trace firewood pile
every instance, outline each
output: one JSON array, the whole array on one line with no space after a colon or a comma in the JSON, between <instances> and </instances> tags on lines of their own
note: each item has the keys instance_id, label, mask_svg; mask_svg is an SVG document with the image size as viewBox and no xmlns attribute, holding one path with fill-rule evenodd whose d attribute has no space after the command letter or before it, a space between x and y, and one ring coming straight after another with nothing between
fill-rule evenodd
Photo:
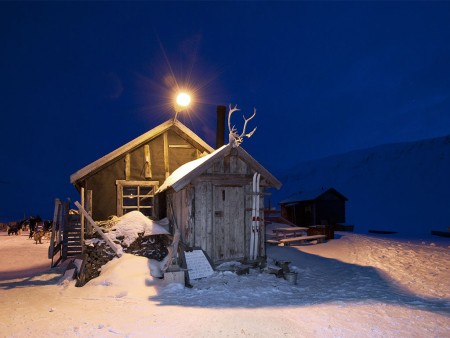
<instances>
[{"instance_id":1,"label":"firewood pile","mask_svg":"<svg viewBox=\"0 0 450 338\"><path fill-rule=\"evenodd\" d=\"M107 243L103 240L99 234L95 233L90 238L85 240L85 245L82 264L79 271L76 286L82 286L91 280L99 276L101 271L101 267L114 258L116 254ZM137 256L141 256L158 261L162 261L168 254L168 247L171 243L171 237L164 234L150 235L142 233L138 233L134 241L128 244L124 236L115 236L113 242L121 246L124 253L132 254ZM107 233L112 230L106 228L102 228L103 232Z\"/></svg>"}]
</instances>

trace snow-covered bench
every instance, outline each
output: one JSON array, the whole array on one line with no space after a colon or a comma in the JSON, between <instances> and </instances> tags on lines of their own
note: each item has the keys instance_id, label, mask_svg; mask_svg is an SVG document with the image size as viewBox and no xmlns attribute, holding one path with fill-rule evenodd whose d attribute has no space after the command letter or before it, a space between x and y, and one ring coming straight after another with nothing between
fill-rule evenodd
<instances>
[{"instance_id":1,"label":"snow-covered bench","mask_svg":"<svg viewBox=\"0 0 450 338\"><path fill-rule=\"evenodd\" d=\"M280 239L279 242L285 244L283 245L289 246L291 243L296 242L304 243L305 241L316 240L317 240L318 243L323 243L326 238L326 235L313 235L309 236L303 236L295 237Z\"/></svg>"}]
</instances>

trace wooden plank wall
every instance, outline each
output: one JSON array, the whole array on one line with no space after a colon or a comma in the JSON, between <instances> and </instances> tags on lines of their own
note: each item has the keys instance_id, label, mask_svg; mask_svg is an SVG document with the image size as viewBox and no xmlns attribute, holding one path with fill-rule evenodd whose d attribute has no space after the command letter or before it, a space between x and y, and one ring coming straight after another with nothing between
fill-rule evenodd
<instances>
[{"instance_id":1,"label":"wooden plank wall","mask_svg":"<svg viewBox=\"0 0 450 338\"><path fill-rule=\"evenodd\" d=\"M199 182L195 188L195 218L194 241L194 245L200 247L208 253L208 255L212 255L212 242L213 230L212 226L213 218L212 220L213 210L213 185L209 182Z\"/></svg>"},{"instance_id":2,"label":"wooden plank wall","mask_svg":"<svg viewBox=\"0 0 450 338\"><path fill-rule=\"evenodd\" d=\"M249 256L252 220L252 182L253 172L246 162L235 156L228 156L215 164L189 186L178 192L168 192L168 198L172 202L177 223L181 233L181 240L190 247L201 247L215 262L233 259L247 259ZM259 250L259 255L263 257L265 253L264 242L264 223L262 219L260 223ZM261 188L260 201L260 216L263 220L264 196L264 192ZM222 193L226 193L223 199Z\"/></svg>"}]
</instances>

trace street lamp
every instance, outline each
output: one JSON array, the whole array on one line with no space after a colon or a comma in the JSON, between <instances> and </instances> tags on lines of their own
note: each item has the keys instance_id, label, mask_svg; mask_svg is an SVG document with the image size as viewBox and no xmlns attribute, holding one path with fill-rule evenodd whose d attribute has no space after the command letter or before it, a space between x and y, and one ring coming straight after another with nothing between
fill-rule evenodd
<instances>
[{"instance_id":1,"label":"street lamp","mask_svg":"<svg viewBox=\"0 0 450 338\"><path fill-rule=\"evenodd\" d=\"M187 108L189 105L191 101L191 97L188 93L184 92L180 92L177 96L175 102L175 111L176 113L174 119L175 121L177 118L177 116L179 112Z\"/></svg>"}]
</instances>

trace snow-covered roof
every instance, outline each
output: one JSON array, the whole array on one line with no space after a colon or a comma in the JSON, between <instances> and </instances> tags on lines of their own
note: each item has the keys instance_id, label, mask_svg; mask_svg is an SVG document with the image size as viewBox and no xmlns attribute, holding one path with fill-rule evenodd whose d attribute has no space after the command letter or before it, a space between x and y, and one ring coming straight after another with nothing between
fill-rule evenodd
<instances>
[{"instance_id":1,"label":"snow-covered roof","mask_svg":"<svg viewBox=\"0 0 450 338\"><path fill-rule=\"evenodd\" d=\"M316 190L300 192L293 195L286 199L281 201L279 204L287 204L304 201L310 201L318 199L320 197L326 193L331 192L341 197L347 201L348 199L334 188L330 188L326 189L322 188L320 189L316 189Z\"/></svg>"},{"instance_id":2,"label":"snow-covered roof","mask_svg":"<svg viewBox=\"0 0 450 338\"><path fill-rule=\"evenodd\" d=\"M138 147L152 139L160 135L172 127L175 127L178 131L187 136L201 147L205 149L208 153L215 150L192 131L182 123L180 121L171 119L161 124L138 137L129 142L106 155L86 166L70 176L70 181L72 184L88 175L89 174L100 169L108 163L120 156Z\"/></svg>"},{"instance_id":3,"label":"snow-covered roof","mask_svg":"<svg viewBox=\"0 0 450 338\"><path fill-rule=\"evenodd\" d=\"M157 193L163 192L169 188L173 188L177 192L184 188L193 179L197 177L210 167L218 160L229 154L232 149L236 149L238 156L244 160L258 172L274 187L278 189L281 187L281 183L268 171L240 146L235 148L233 148L231 144L227 144L207 155L198 159L187 163L181 166L172 173L165 181L157 191Z\"/></svg>"}]
</instances>

